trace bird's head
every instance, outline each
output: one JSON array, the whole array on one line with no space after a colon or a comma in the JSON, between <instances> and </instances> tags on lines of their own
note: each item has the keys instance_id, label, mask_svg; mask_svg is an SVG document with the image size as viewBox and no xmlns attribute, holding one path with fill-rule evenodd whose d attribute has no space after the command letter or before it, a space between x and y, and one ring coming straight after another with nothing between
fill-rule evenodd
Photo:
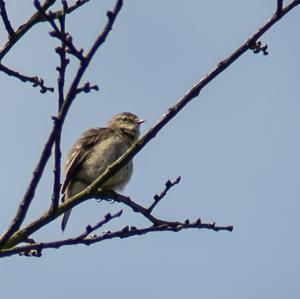
<instances>
[{"instance_id":1,"label":"bird's head","mask_svg":"<svg viewBox=\"0 0 300 299\"><path fill-rule=\"evenodd\" d=\"M108 127L112 128L113 129L119 129L121 130L135 139L139 138L140 133L140 129L139 131L140 126L145 120L139 118L134 114L127 112L123 112L114 116L108 123Z\"/></svg>"}]
</instances>

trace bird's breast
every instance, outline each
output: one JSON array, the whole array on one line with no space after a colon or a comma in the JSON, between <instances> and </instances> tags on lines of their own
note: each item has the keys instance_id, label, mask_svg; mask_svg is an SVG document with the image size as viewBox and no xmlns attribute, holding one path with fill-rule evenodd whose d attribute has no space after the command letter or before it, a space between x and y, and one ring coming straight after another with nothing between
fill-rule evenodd
<instances>
[{"instance_id":1,"label":"bird's breast","mask_svg":"<svg viewBox=\"0 0 300 299\"><path fill-rule=\"evenodd\" d=\"M129 149L130 145L126 142L120 137L116 136L112 136L94 145L82 166L80 173L78 173L80 179L87 181L89 183L91 183L105 171L107 167L117 160L121 156ZM116 190L121 190L126 184L129 180L132 174L133 170L133 165L131 161L120 170L111 178L105 182L102 188Z\"/></svg>"}]
</instances>

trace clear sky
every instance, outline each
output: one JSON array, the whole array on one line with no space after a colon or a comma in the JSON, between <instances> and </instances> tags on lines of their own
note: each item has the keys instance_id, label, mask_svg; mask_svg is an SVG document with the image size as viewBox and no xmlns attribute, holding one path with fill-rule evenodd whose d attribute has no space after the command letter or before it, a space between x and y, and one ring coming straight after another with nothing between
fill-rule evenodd
<instances>
[{"instance_id":1,"label":"clear sky","mask_svg":"<svg viewBox=\"0 0 300 299\"><path fill-rule=\"evenodd\" d=\"M160 233L120 240L106 241L89 247L79 246L45 251L42 258L11 257L0 260L1 297L15 299L25 297L50 299L58 296L75 299L84 298L204 298L209 299L300 298L299 226L300 194L299 88L300 50L299 28L300 6L274 26L261 40L269 46L269 56L247 53L215 80L174 119L163 130L134 160L135 172L124 193L142 204L148 205L155 194L162 190L166 180L182 175L182 182L171 190L155 211L158 216L172 220L197 219L235 226L233 233L193 230L176 233ZM99 51L84 79L100 86L100 91L78 96L66 120L62 138L63 157L76 138L88 127L103 126L112 115L122 111L130 111L147 120L143 127L142 132L154 124L163 113L219 62L233 51L271 16L276 6L276 0L228 1L129 0L125 4L105 45ZM52 125L51 116L56 113L57 95L49 93L42 95L37 89L0 73L1 91L1 105L0 132L2 140L1 153L1 189L0 230L4 231L14 215ZM4 60L4 64L26 74L40 75L49 86L56 86L58 56L53 51L58 42L48 35L49 25L45 23L37 27L24 37ZM118 204L104 204L91 200L74 209L65 235L60 232L60 220L56 221L34 236L38 241L55 240L73 236L83 231L86 225L96 223L105 213L120 210ZM68 19L67 28L72 34L76 45L87 49L106 21L105 14L115 1L92 1ZM30 222L49 206L52 186L52 159L47 167L26 222ZM18 26L34 12L31 0L7 0L7 9L14 26ZM117 229L126 223L139 226L148 225L142 218L124 208L124 218L113 221L106 229ZM0 32L1 44L5 41L6 33L1 23ZM77 67L69 68L69 79Z\"/></svg>"}]
</instances>

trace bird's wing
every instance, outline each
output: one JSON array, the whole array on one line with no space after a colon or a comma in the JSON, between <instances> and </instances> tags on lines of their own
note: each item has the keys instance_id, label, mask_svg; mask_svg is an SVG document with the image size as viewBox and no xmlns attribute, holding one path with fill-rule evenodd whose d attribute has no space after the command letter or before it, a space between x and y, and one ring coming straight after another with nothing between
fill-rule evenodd
<instances>
[{"instance_id":1,"label":"bird's wing","mask_svg":"<svg viewBox=\"0 0 300 299\"><path fill-rule=\"evenodd\" d=\"M79 139L75 143L68 154L67 162L66 160L64 169L65 175L65 179L61 189L61 193L64 194L70 182L73 178L77 170L86 158L90 152L90 149L96 144L102 141L107 136L106 132L110 131L110 128L92 128L83 133Z\"/></svg>"}]
</instances>

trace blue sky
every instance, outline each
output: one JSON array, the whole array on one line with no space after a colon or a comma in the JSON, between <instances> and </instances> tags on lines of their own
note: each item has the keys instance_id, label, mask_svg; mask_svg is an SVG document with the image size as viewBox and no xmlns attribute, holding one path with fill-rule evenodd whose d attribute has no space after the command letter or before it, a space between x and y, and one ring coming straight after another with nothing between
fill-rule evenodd
<instances>
[{"instance_id":1,"label":"blue sky","mask_svg":"<svg viewBox=\"0 0 300 299\"><path fill-rule=\"evenodd\" d=\"M214 221L220 225L234 225L233 233L191 230L178 233L159 233L122 240L107 241L89 247L79 246L45 251L41 259L14 256L1 260L0 273L2 295L18 299L29 293L34 298L52 298L58 294L74 298L98 296L114 298L190 298L201 297L209 299L260 298L299 298L300 291L299 190L300 171L299 112L299 76L300 62L299 17L300 11L297 7L263 36L262 42L268 44L270 54L266 56L247 53L204 89L198 97L182 110L134 160L135 172L124 193L144 205L149 205L155 193L161 192L166 180L182 176L182 182L171 190L155 211L156 215L171 220L200 218L204 221ZM78 96L66 120L62 138L63 157L76 138L88 127L103 126L112 115L122 111L130 111L147 120L142 129L144 133L161 115L219 62L233 51L272 15L277 1L265 0L235 1L143 1L131 0L126 2L105 45L100 49L84 79L99 85L100 91ZM1 137L5 140L0 150L3 170L0 175L2 190L0 229L4 230L14 215L52 125L51 116L55 114L57 95L49 93L41 95L37 89L0 73L2 96ZM59 58L53 51L58 42L48 35L49 25L45 23L35 28L8 54L3 63L24 73L42 76L47 84L56 87L56 66ZM68 19L67 27L77 45L87 50L105 22L105 12L115 2L108 1L92 1ZM119 211L120 205L100 203L92 200L77 207L73 212L66 233L61 234L58 220L36 234L36 240L55 240L76 235L88 224L96 223L105 213ZM52 159L47 167L26 222L30 222L49 206L52 184ZM14 27L18 26L31 15L34 9L31 1L9 0L6 5ZM106 229L117 229L126 223L139 226L147 225L144 219L124 208L124 218L113 221ZM1 24L0 37L3 44L7 35ZM68 83L76 67L71 65L68 76Z\"/></svg>"}]
</instances>

